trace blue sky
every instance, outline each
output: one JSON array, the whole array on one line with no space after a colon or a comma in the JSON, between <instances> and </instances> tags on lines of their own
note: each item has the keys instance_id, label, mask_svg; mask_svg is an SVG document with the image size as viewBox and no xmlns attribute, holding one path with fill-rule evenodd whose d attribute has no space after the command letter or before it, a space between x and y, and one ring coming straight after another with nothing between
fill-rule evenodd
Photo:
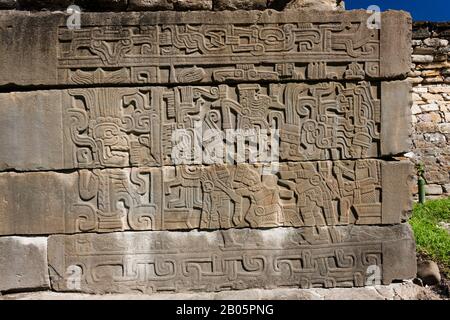
<instances>
[{"instance_id":1,"label":"blue sky","mask_svg":"<svg viewBox=\"0 0 450 320\"><path fill-rule=\"evenodd\" d=\"M429 1L421 0L345 0L346 9L360 9L362 8L366 9L371 5L378 5L381 9L383 11L390 9L395 9L409 11L415 21L450 21L450 0L427 0Z\"/></svg>"}]
</instances>

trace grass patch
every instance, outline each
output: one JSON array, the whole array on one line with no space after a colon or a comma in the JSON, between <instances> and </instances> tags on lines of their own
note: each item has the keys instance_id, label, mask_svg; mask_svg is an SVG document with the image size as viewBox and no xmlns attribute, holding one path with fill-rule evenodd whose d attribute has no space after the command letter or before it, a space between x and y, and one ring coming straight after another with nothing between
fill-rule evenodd
<instances>
[{"instance_id":1,"label":"grass patch","mask_svg":"<svg viewBox=\"0 0 450 320\"><path fill-rule=\"evenodd\" d=\"M423 204L417 204L414 206L412 218L409 220L415 235L418 251L428 256L438 263L443 269L442 271L448 276L450 276L450 235L448 231L439 226L439 222L450 222L450 198L439 200L430 200Z\"/></svg>"}]
</instances>

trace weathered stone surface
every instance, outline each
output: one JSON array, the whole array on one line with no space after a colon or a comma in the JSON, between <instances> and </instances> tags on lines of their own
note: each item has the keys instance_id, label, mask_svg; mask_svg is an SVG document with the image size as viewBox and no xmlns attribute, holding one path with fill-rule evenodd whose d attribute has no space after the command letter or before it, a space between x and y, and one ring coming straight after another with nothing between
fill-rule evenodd
<instances>
[{"instance_id":1,"label":"weathered stone surface","mask_svg":"<svg viewBox=\"0 0 450 320\"><path fill-rule=\"evenodd\" d=\"M172 10L174 9L173 1L171 0L129 0L128 9L132 11L135 10Z\"/></svg>"},{"instance_id":2,"label":"weathered stone surface","mask_svg":"<svg viewBox=\"0 0 450 320\"><path fill-rule=\"evenodd\" d=\"M48 289L50 287L47 260L47 238L6 237L0 238L0 292L14 290ZM4 190L2 185L2 192Z\"/></svg>"},{"instance_id":3,"label":"weathered stone surface","mask_svg":"<svg viewBox=\"0 0 450 320\"><path fill-rule=\"evenodd\" d=\"M412 104L411 93L411 85L406 81L393 81L395 82L383 83L381 85L381 100L383 105L381 112L381 132L380 134L382 143L380 149L382 155L396 155L407 152L411 149L411 141L410 137L411 129L411 111L410 107Z\"/></svg>"},{"instance_id":4,"label":"weathered stone surface","mask_svg":"<svg viewBox=\"0 0 450 320\"><path fill-rule=\"evenodd\" d=\"M382 30L370 29L365 25L369 15L366 11L324 12L319 16L312 15L307 11L288 10L283 12L264 11L209 12L207 16L200 12L132 12L116 14L108 13L83 13L82 28L78 30L65 28L68 15L64 13L0 13L0 65L3 71L0 75L0 85L10 84L21 85L63 85L118 84L216 82L228 81L250 82L275 80L309 80L390 78L408 74L410 66L410 16L402 12L383 12L383 26ZM213 71L225 73L227 77L213 78Z\"/></svg>"},{"instance_id":5,"label":"weathered stone surface","mask_svg":"<svg viewBox=\"0 0 450 320\"><path fill-rule=\"evenodd\" d=\"M67 167L63 165L64 161L64 133L62 120L62 107L64 103L61 99L61 93L57 91L44 91L40 92L26 92L20 93L0 94L0 170L15 168L19 169L42 170L55 169Z\"/></svg>"},{"instance_id":6,"label":"weathered stone surface","mask_svg":"<svg viewBox=\"0 0 450 320\"><path fill-rule=\"evenodd\" d=\"M302 9L325 10L336 10L342 8L341 4L341 2L343 6L343 1L338 0L292 0L286 5L286 9L297 9L301 8Z\"/></svg>"},{"instance_id":7,"label":"weathered stone surface","mask_svg":"<svg viewBox=\"0 0 450 320\"><path fill-rule=\"evenodd\" d=\"M410 281L405 281L401 283L393 283L389 285L379 285L367 287L355 288L335 288L325 289L321 288L303 289L274 289L266 290L262 289L234 290L221 291L216 293L208 292L184 293L168 293L146 294L139 293L123 294L113 294L97 295L78 293L45 291L28 293L11 294L0 296L0 300L231 300L235 301L242 300L246 301L249 300L441 300L443 299L429 288L416 285Z\"/></svg>"},{"instance_id":8,"label":"weathered stone surface","mask_svg":"<svg viewBox=\"0 0 450 320\"><path fill-rule=\"evenodd\" d=\"M412 210L412 206L410 189L413 184L413 178L415 174L413 165L406 161L402 161L398 162L384 162L382 165L382 210L383 214L382 218L382 222L386 224L394 224L408 219Z\"/></svg>"},{"instance_id":9,"label":"weathered stone surface","mask_svg":"<svg viewBox=\"0 0 450 320\"><path fill-rule=\"evenodd\" d=\"M212 10L213 6L213 1L211 0L172 0L174 4L174 8L178 10Z\"/></svg>"},{"instance_id":10,"label":"weathered stone surface","mask_svg":"<svg viewBox=\"0 0 450 320\"><path fill-rule=\"evenodd\" d=\"M0 9L12 9L16 8L17 4L17 0L0 0Z\"/></svg>"},{"instance_id":11,"label":"weathered stone surface","mask_svg":"<svg viewBox=\"0 0 450 320\"><path fill-rule=\"evenodd\" d=\"M440 271L438 266L435 262L431 261L424 261L418 264L418 269L417 276L422 280L425 285L435 285L439 283L440 283L441 279Z\"/></svg>"},{"instance_id":12,"label":"weathered stone surface","mask_svg":"<svg viewBox=\"0 0 450 320\"><path fill-rule=\"evenodd\" d=\"M343 227L311 229L235 230L208 232L154 232L76 235L72 236L50 236L49 241L49 261L52 287L57 291L73 291L93 293L121 293L132 292L155 293L159 291L185 292L190 291L206 291L213 292L228 289L242 290L256 288L295 287L305 288L326 287L368 286L378 284L390 284L393 280L413 278L416 273L415 245L410 227L406 224L386 227Z\"/></svg>"},{"instance_id":13,"label":"weathered stone surface","mask_svg":"<svg viewBox=\"0 0 450 320\"><path fill-rule=\"evenodd\" d=\"M214 10L258 10L265 9L267 6L267 0L214 0Z\"/></svg>"},{"instance_id":14,"label":"weathered stone surface","mask_svg":"<svg viewBox=\"0 0 450 320\"><path fill-rule=\"evenodd\" d=\"M411 67L411 27L412 20L410 14L403 11L387 11L382 15L381 22L381 34L382 40L380 43L380 61L386 61L386 63L381 63L380 68L380 74L386 77L393 77L399 74L405 74L404 70Z\"/></svg>"},{"instance_id":15,"label":"weathered stone surface","mask_svg":"<svg viewBox=\"0 0 450 320\"><path fill-rule=\"evenodd\" d=\"M427 195L442 195L443 193L443 189L441 185L434 184L430 184L425 186L425 190Z\"/></svg>"},{"instance_id":16,"label":"weathered stone surface","mask_svg":"<svg viewBox=\"0 0 450 320\"><path fill-rule=\"evenodd\" d=\"M412 62L417 63L430 63L434 61L434 60L433 56L429 55L413 55L412 58Z\"/></svg>"},{"instance_id":17,"label":"weathered stone surface","mask_svg":"<svg viewBox=\"0 0 450 320\"><path fill-rule=\"evenodd\" d=\"M318 226L385 224L398 223L408 215L410 208L410 199L408 181L411 174L409 162L386 162L375 160L312 162L280 164L277 173L272 174L265 172L262 166L252 165L224 166L185 166L157 168L112 169L91 171L85 170L69 174L52 172L32 173L0 173L0 188L5 191L0 194L0 235L93 232L108 232L128 230L178 230L199 229L260 228Z\"/></svg>"},{"instance_id":18,"label":"weathered stone surface","mask_svg":"<svg viewBox=\"0 0 450 320\"><path fill-rule=\"evenodd\" d=\"M212 131L218 136L227 134L228 130L242 134L245 130L258 128L279 135L279 157L271 161L338 160L379 157L407 152L410 146L407 142L410 128L409 85L405 82L391 82L376 84L365 82L346 84L332 82L310 85L297 83L229 86L196 86L165 88L161 87L139 88L94 88L0 94L0 161L0 169L36 170L141 166L157 166L178 164L225 163L225 156L212 158L200 150L199 159L184 158L178 154L181 137L188 135L190 146L195 149L195 137L201 137L205 146L215 146L208 136ZM235 148L239 148L237 140L229 138ZM202 131L195 130L198 123L202 123ZM242 162L250 162L249 156L243 156ZM258 148L262 148L262 140L257 140ZM225 150L226 144L216 147ZM268 152L276 151L274 145Z\"/></svg>"},{"instance_id":19,"label":"weathered stone surface","mask_svg":"<svg viewBox=\"0 0 450 320\"><path fill-rule=\"evenodd\" d=\"M69 206L70 200L65 199L73 197L74 201L79 194L69 194L77 189L77 174L50 173L28 173L24 174L10 173L0 174L0 188L2 191L0 194L0 235L35 235L40 234L63 233L65 230L65 218L66 206Z\"/></svg>"}]
</instances>

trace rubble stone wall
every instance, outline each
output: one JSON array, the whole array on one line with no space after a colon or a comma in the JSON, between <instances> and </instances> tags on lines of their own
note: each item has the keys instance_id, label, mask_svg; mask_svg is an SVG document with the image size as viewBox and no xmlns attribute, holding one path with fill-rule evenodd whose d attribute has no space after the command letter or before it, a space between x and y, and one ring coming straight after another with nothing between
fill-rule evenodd
<instances>
[{"instance_id":1,"label":"rubble stone wall","mask_svg":"<svg viewBox=\"0 0 450 320\"><path fill-rule=\"evenodd\" d=\"M198 1L78 1L83 10L80 26L73 28L66 24L70 15L63 10L69 1L0 1L0 7L20 10L0 10L0 293L36 290L89 293L215 292L245 289L363 287L416 277L415 241L407 221L412 209L411 184L414 173L410 161L403 157L410 150L411 86L407 79L411 66L411 17L405 12L389 11L380 16L381 30L367 24L372 15L365 11L343 11L341 5L333 1L256 1L234 0ZM216 162L224 154L241 157L232 161ZM276 154L276 159L265 161L267 154ZM254 146L263 151L254 159ZM116 10L124 12L88 12Z\"/></svg>"},{"instance_id":2,"label":"rubble stone wall","mask_svg":"<svg viewBox=\"0 0 450 320\"><path fill-rule=\"evenodd\" d=\"M413 85L413 101L412 110L414 163L423 163L425 170L425 178L427 182L426 191L429 198L450 197L450 43L450 23L436 23L418 22L414 24L412 67L409 78Z\"/></svg>"}]
</instances>

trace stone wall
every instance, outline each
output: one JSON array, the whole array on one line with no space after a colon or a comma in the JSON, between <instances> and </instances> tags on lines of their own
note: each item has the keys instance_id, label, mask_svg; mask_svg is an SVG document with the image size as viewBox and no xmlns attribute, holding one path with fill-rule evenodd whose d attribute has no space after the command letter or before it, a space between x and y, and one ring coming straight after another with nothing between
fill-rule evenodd
<instances>
[{"instance_id":1,"label":"stone wall","mask_svg":"<svg viewBox=\"0 0 450 320\"><path fill-rule=\"evenodd\" d=\"M416 275L415 242L407 220L411 212L411 164L400 157L410 150L411 88L406 78L411 66L411 18L405 12L385 12L381 17L382 29L372 29L366 24L371 15L364 11L342 11L331 1L258 2L240 1L131 1L107 1L89 1L93 8L124 10L131 5L162 6L177 10L227 8L265 9L268 4L286 10L197 12L83 12L81 28L67 27L68 14L60 11L31 12L18 10L0 11L0 269L0 292L47 290L92 293L219 292L225 290L286 287L305 288L360 287L412 278ZM45 8L48 1L17 1L19 9ZM229 155L242 157L241 161L213 161L230 150ZM251 160L255 146L265 153ZM67 6L67 1L54 2L52 9ZM316 14L299 8L328 9ZM244 138L258 137L262 138L241 143ZM265 162L267 153L278 157ZM201 158L197 158L199 140Z\"/></svg>"},{"instance_id":2,"label":"stone wall","mask_svg":"<svg viewBox=\"0 0 450 320\"><path fill-rule=\"evenodd\" d=\"M418 22L414 24L413 43L412 69L410 75L410 80L413 84L413 104L412 108L413 136L414 163L422 163L425 167L425 176L427 183L426 191L429 198L450 196L450 47L449 43L450 37L450 23L434 23Z\"/></svg>"},{"instance_id":3,"label":"stone wall","mask_svg":"<svg viewBox=\"0 0 450 320\"><path fill-rule=\"evenodd\" d=\"M277 10L290 9L306 9L329 10L336 10L344 8L344 2L340 0L0 0L0 9L39 10L45 9L50 10L64 10L69 6L74 4L80 6L83 11L149 11L172 10L186 11L189 10L256 10L273 9Z\"/></svg>"}]
</instances>

